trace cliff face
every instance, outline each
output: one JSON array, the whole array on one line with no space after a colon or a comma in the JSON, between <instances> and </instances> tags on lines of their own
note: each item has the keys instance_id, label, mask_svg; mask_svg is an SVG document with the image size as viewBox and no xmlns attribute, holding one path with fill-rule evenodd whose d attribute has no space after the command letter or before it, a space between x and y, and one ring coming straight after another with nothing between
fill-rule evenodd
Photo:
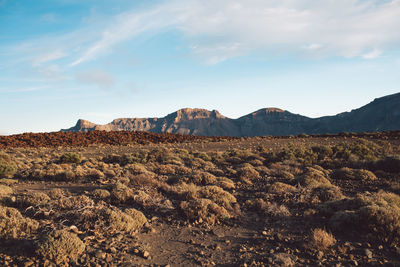
<instances>
[{"instance_id":1,"label":"cliff face","mask_svg":"<svg viewBox=\"0 0 400 267\"><path fill-rule=\"evenodd\" d=\"M114 120L110 123L103 125L99 125L83 120L79 120L75 126L61 131L84 132L96 130L113 131L147 131L159 133L176 133L193 135L212 136L252 136L275 135L294 135L303 133L310 134L349 132L379 131L390 130L400 130L400 93L379 98L372 102L358 109L347 112L341 113L335 116L329 116L313 119L276 108L271 108L261 109L237 119L231 119L224 116L215 110L211 111L203 109L192 109L188 108L182 109L161 118L123 118Z\"/></svg>"}]
</instances>

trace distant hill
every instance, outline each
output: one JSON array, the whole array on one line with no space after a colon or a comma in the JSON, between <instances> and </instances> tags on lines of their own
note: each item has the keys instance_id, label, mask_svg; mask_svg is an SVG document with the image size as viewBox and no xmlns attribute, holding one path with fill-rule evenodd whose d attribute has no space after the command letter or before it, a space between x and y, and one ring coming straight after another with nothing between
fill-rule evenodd
<instances>
[{"instance_id":1,"label":"distant hill","mask_svg":"<svg viewBox=\"0 0 400 267\"><path fill-rule=\"evenodd\" d=\"M114 131L148 131L158 133L176 133L203 136L259 136L272 135L276 136L285 135L295 135L303 133L308 134L318 134L348 132L371 132L391 130L400 130L400 93L399 93L375 99L370 103L360 108L351 111L338 114L334 116L327 116L313 119L276 108L268 108L259 110L244 116L237 119L231 119L224 116L215 110L210 111L205 109L191 109L189 108L181 109L162 118L124 118L116 119L109 123L104 125L95 124L85 120L80 119L75 126L68 129L60 130L66 132L86 132L95 130Z\"/></svg>"}]
</instances>

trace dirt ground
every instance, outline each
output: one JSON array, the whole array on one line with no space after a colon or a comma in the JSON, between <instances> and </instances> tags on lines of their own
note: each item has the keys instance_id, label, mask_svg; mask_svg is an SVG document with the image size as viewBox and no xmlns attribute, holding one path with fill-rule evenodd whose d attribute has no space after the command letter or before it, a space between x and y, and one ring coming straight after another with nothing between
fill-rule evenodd
<instances>
[{"instance_id":1,"label":"dirt ground","mask_svg":"<svg viewBox=\"0 0 400 267\"><path fill-rule=\"evenodd\" d=\"M9 164L15 164L15 172L4 174L0 182L0 208L15 209L25 218L38 222L28 231L27 225L21 226L6 212L0 215L0 266L400 266L400 158L400 132L379 134L319 136L234 138L221 139L217 138L155 137L151 133L151 139L121 144L104 140L117 140L120 133L113 133L111 138L91 137L87 140L103 140L91 142L74 137L77 142L65 145L66 140L56 144L55 138L36 138L34 143L19 137L10 143L2 137L3 148L1 152L7 156ZM38 247L44 242L42 237L59 230L71 232L84 244L84 251L78 251L47 247L49 251L53 249L63 257L55 258L39 251ZM99 214L107 209L129 214L128 210L133 208L146 216L146 222L133 228L119 227L125 219L112 220ZM322 229L322 237L316 235L315 229ZM13 226L17 230L9 234ZM62 159L68 153L67 160Z\"/></svg>"}]
</instances>

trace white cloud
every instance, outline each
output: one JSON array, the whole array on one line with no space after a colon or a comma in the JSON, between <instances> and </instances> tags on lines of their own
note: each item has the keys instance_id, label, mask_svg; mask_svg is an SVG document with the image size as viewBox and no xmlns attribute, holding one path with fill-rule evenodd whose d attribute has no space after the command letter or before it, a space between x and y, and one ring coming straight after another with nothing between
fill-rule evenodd
<instances>
[{"instance_id":1,"label":"white cloud","mask_svg":"<svg viewBox=\"0 0 400 267\"><path fill-rule=\"evenodd\" d=\"M35 66L41 65L41 64L60 59L66 56L66 55L63 51L59 50L56 50L51 52L42 54L38 56L32 60L32 64Z\"/></svg>"},{"instance_id":2,"label":"white cloud","mask_svg":"<svg viewBox=\"0 0 400 267\"><path fill-rule=\"evenodd\" d=\"M373 58L389 49L398 49L400 42L400 0L383 1L373 0L296 0L222 0L214 1L192 0L170 0L146 9L132 10L110 17L88 19L85 26L72 32L58 36L49 36L31 41L12 49L13 59L21 55L22 60L30 61L33 67L58 64L61 59L66 66L59 65L63 71L89 61L93 61L106 54L119 53L117 46L121 43L134 40L141 34L154 34L171 29L181 32L188 47L194 56L207 64L215 64L233 57L245 55L255 51L268 56L273 56L288 53L308 56L329 57L333 56ZM16 62L7 62L7 67Z\"/></svg>"},{"instance_id":3,"label":"white cloud","mask_svg":"<svg viewBox=\"0 0 400 267\"><path fill-rule=\"evenodd\" d=\"M96 85L102 88L109 88L113 86L114 84L114 77L100 70L90 70L92 71L87 71L79 73L76 76L76 80L82 82L90 84Z\"/></svg>"},{"instance_id":4,"label":"white cloud","mask_svg":"<svg viewBox=\"0 0 400 267\"><path fill-rule=\"evenodd\" d=\"M374 59L380 56L383 53L380 50L376 49L375 49L361 56L365 59Z\"/></svg>"},{"instance_id":5,"label":"white cloud","mask_svg":"<svg viewBox=\"0 0 400 267\"><path fill-rule=\"evenodd\" d=\"M169 1L144 12L127 12L116 17L111 25L104 30L100 39L92 43L71 65L74 66L86 61L92 60L105 53L111 51L116 44L133 38L144 31L157 31L171 26L182 32L190 44L195 55L203 57L206 63L214 64L234 56L241 55L254 50L262 50L273 54L277 51L284 52L309 53L316 50L320 56L341 56L345 57L368 56L371 50L382 51L387 48L400 46L400 0L382 2L374 0L357 1L353 0L324 0L320 1L306 0L295 1L291 0L238 0L234 2L229 0L210 1L192 0L179 0L174 2Z\"/></svg>"}]
</instances>

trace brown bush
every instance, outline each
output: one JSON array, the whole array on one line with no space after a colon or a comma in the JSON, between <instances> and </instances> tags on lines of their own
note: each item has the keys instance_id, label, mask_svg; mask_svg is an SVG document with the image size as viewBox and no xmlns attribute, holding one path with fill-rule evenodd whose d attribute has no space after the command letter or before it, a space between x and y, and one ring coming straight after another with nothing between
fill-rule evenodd
<instances>
[{"instance_id":1,"label":"brown bush","mask_svg":"<svg viewBox=\"0 0 400 267\"><path fill-rule=\"evenodd\" d=\"M328 179L326 174L322 171L314 168L308 167L307 166L305 173L301 176L297 178L297 180L301 185L306 186L311 188L321 186L331 185L330 181Z\"/></svg>"},{"instance_id":2,"label":"brown bush","mask_svg":"<svg viewBox=\"0 0 400 267\"><path fill-rule=\"evenodd\" d=\"M104 189L95 189L92 193L92 195L94 198L105 199L109 198L111 195L111 194L108 190Z\"/></svg>"},{"instance_id":3,"label":"brown bush","mask_svg":"<svg viewBox=\"0 0 400 267\"><path fill-rule=\"evenodd\" d=\"M377 178L375 174L370 171L363 169L353 169L345 167L344 168L338 169L334 171L331 175L332 178L337 179L341 179L360 180L365 180L363 181L372 180L377 180Z\"/></svg>"},{"instance_id":4,"label":"brown bush","mask_svg":"<svg viewBox=\"0 0 400 267\"><path fill-rule=\"evenodd\" d=\"M138 211L134 211L134 209L128 209L127 212L135 216L133 217L130 215L115 208L105 208L98 210L95 214L96 221L100 222L100 223L104 224L105 228L104 230L107 230L107 233L113 233L119 231L131 233L141 227L142 227L145 222L145 216Z\"/></svg>"},{"instance_id":5,"label":"brown bush","mask_svg":"<svg viewBox=\"0 0 400 267\"><path fill-rule=\"evenodd\" d=\"M29 218L24 217L17 209L13 208L0 206L0 238L16 238L25 236L30 234L38 229L39 223L36 221Z\"/></svg>"},{"instance_id":6,"label":"brown bush","mask_svg":"<svg viewBox=\"0 0 400 267\"><path fill-rule=\"evenodd\" d=\"M50 201L50 197L46 194L42 192L29 192L31 193L26 193L28 194L18 196L16 200L17 204L23 206L23 207L36 206L44 205L48 203Z\"/></svg>"},{"instance_id":7,"label":"brown bush","mask_svg":"<svg viewBox=\"0 0 400 267\"><path fill-rule=\"evenodd\" d=\"M13 193L13 189L11 187L4 185L0 184L0 198L1 198L5 196L11 195Z\"/></svg>"},{"instance_id":8,"label":"brown bush","mask_svg":"<svg viewBox=\"0 0 400 267\"><path fill-rule=\"evenodd\" d=\"M309 246L314 249L317 250L321 251L325 251L331 247L336 243L336 240L332 234L322 229L318 228L317 228L312 231L312 232L310 236L310 241Z\"/></svg>"},{"instance_id":9,"label":"brown bush","mask_svg":"<svg viewBox=\"0 0 400 267\"><path fill-rule=\"evenodd\" d=\"M147 220L144 214L141 212L133 208L129 208L125 210L125 213L129 215L133 220L134 221L133 226L134 227L138 229L142 227L143 225L147 223Z\"/></svg>"},{"instance_id":10,"label":"brown bush","mask_svg":"<svg viewBox=\"0 0 400 267\"><path fill-rule=\"evenodd\" d=\"M201 220L206 222L210 224L214 224L219 221L223 219L231 217L228 211L224 208L218 205L212 201L208 199L200 198L201 199L196 199L188 201L184 201L180 203L180 208L189 220Z\"/></svg>"},{"instance_id":11,"label":"brown bush","mask_svg":"<svg viewBox=\"0 0 400 267\"><path fill-rule=\"evenodd\" d=\"M199 189L197 193L199 198L204 198L209 199L225 208L229 210L233 210L232 204L236 203L237 201L235 197L231 194L230 193L225 191L221 188L217 186L204 186Z\"/></svg>"},{"instance_id":12,"label":"brown bush","mask_svg":"<svg viewBox=\"0 0 400 267\"><path fill-rule=\"evenodd\" d=\"M111 197L115 203L123 203L127 202L133 198L133 190L125 185L121 183L117 183L111 186Z\"/></svg>"},{"instance_id":13,"label":"brown bush","mask_svg":"<svg viewBox=\"0 0 400 267\"><path fill-rule=\"evenodd\" d=\"M57 264L66 263L70 260L76 260L85 250L85 245L77 235L66 230L52 230L54 231L44 233L39 241L36 246L36 253L40 256L46 259L52 260Z\"/></svg>"},{"instance_id":14,"label":"brown bush","mask_svg":"<svg viewBox=\"0 0 400 267\"><path fill-rule=\"evenodd\" d=\"M274 193L278 194L289 193L296 191L296 187L293 186L288 184L279 182L276 182L270 186L268 190L269 193Z\"/></svg>"},{"instance_id":15,"label":"brown bush","mask_svg":"<svg viewBox=\"0 0 400 267\"><path fill-rule=\"evenodd\" d=\"M359 231L373 234L377 239L390 244L398 244L400 240L400 196L395 194L382 191L372 194L360 194L355 199L335 201L336 202L328 202L320 208L321 213L329 218L330 226L337 231L346 232Z\"/></svg>"}]
</instances>

